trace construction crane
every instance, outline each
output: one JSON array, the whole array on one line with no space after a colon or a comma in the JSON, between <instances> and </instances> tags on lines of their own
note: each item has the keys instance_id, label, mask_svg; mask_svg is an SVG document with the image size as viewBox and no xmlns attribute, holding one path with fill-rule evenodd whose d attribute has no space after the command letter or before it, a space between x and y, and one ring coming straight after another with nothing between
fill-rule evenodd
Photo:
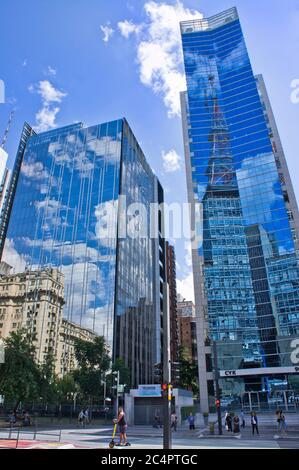
<instances>
[{"instance_id":1,"label":"construction crane","mask_svg":"<svg viewBox=\"0 0 299 470\"><path fill-rule=\"evenodd\" d=\"M15 112L15 110L12 110L10 114L7 126L4 133L0 147L4 149L8 136L12 123Z\"/></svg>"}]
</instances>

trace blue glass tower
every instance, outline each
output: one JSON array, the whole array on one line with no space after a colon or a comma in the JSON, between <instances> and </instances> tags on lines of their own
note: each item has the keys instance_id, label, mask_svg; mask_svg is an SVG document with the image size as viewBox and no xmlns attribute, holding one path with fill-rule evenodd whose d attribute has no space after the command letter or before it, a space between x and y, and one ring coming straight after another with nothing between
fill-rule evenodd
<instances>
[{"instance_id":1,"label":"blue glass tower","mask_svg":"<svg viewBox=\"0 0 299 470\"><path fill-rule=\"evenodd\" d=\"M4 219L6 223L1 228L3 254L1 259L12 265L16 272L56 265L63 272L65 297L64 315L67 319L104 336L114 358L122 357L131 370L131 385L153 382L154 364L161 361L161 316L163 309L160 292L160 280L164 275L160 266L164 266L164 240L158 235L161 230L157 214L157 236L150 236L150 205L163 203L163 189L149 166L139 145L125 119L121 119L86 128L80 123L38 134L25 124L13 172L10 196L7 201ZM130 236L128 230L140 223L140 215L131 204L141 204L146 210L146 233Z\"/></svg>"},{"instance_id":2,"label":"blue glass tower","mask_svg":"<svg viewBox=\"0 0 299 470\"><path fill-rule=\"evenodd\" d=\"M213 374L207 368L206 356L211 354L209 344L216 342L223 394L242 397L248 392L265 392L268 397L272 393L273 383L289 389L296 387L296 365L292 359L292 346L299 335L298 209L275 122L262 78L254 77L236 8L232 8L211 18L182 22L181 29L187 89L181 96L188 193L189 201L192 205L192 230L195 235L192 252L197 313L197 331L200 390L202 408L208 410L208 395L213 394L212 387Z\"/></svg>"}]
</instances>

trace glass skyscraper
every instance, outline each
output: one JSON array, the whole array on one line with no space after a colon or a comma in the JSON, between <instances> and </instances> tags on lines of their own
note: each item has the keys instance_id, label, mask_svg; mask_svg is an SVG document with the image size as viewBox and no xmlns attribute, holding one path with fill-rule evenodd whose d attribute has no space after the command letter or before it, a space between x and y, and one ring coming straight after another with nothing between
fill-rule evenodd
<instances>
[{"instance_id":1,"label":"glass skyscraper","mask_svg":"<svg viewBox=\"0 0 299 470\"><path fill-rule=\"evenodd\" d=\"M131 370L131 385L153 382L154 364L161 361L161 317L163 310L162 285L165 279L164 260L165 250L161 226L163 222L161 212L156 212L156 236L150 236L150 205L163 203L163 189L147 163L143 153L126 120L121 119L86 128L80 123L37 134L25 123L4 211L4 222L1 228L2 258L18 272L46 267L58 267L63 272L65 297L64 317L105 337L114 359L121 356ZM141 222L147 233L134 231ZM146 210L142 215L137 204L141 204ZM145 213L148 220L140 220Z\"/></svg>"},{"instance_id":2,"label":"glass skyscraper","mask_svg":"<svg viewBox=\"0 0 299 470\"><path fill-rule=\"evenodd\" d=\"M208 367L211 343L216 344L223 394L240 397L249 392L263 392L266 401L277 386L286 391L298 387L298 369L291 355L297 339L299 344L299 275L298 252L298 210L283 151L263 79L253 74L236 8L232 8L211 18L182 22L181 30L187 86L187 92L181 94L181 98L188 193L189 201L192 205L192 229L196 235L192 249L197 320L197 331L200 390L202 409L208 409L208 394L213 395L212 384L213 375Z\"/></svg>"}]
</instances>

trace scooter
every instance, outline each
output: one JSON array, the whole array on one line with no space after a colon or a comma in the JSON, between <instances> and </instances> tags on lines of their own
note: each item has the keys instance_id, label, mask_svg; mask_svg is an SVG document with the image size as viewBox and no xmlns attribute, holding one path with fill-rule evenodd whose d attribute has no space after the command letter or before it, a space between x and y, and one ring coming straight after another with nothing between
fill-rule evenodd
<instances>
[{"instance_id":1,"label":"scooter","mask_svg":"<svg viewBox=\"0 0 299 470\"><path fill-rule=\"evenodd\" d=\"M116 446L120 446L120 443L116 443L115 441L115 437L117 429L117 420L113 420L114 426L113 431L112 438L109 444L109 448L111 449L115 447ZM124 445L126 446L130 446L132 445L128 442Z\"/></svg>"},{"instance_id":2,"label":"scooter","mask_svg":"<svg viewBox=\"0 0 299 470\"><path fill-rule=\"evenodd\" d=\"M109 444L109 447L110 449L115 448L113 447L118 444L115 443L115 437L117 429L117 422L118 421L114 420L114 426L112 436L112 438Z\"/></svg>"}]
</instances>

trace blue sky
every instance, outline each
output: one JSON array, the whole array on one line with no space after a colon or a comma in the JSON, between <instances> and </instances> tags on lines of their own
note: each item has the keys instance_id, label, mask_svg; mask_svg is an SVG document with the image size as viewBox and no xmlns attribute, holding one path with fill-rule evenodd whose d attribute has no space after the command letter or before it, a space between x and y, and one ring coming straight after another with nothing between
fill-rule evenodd
<instances>
[{"instance_id":1,"label":"blue sky","mask_svg":"<svg viewBox=\"0 0 299 470\"><path fill-rule=\"evenodd\" d=\"M187 0L181 1L105 0L1 0L0 31L0 78L5 82L6 102L0 105L0 135L2 135L11 109L15 107L16 113L6 148L10 155L9 166L13 162L22 126L25 120L41 130L51 126L61 126L77 121L90 125L126 116L149 161L165 188L166 202L187 201L183 155L183 146L177 94L183 82L180 45L176 20L203 15L208 16L237 5L254 71L264 76L284 146L297 197L299 199L298 127L299 105L291 101L292 81L299 78L298 54L299 48L299 0L288 0L283 3L279 0ZM190 257L183 241L176 241L179 290L188 298L192 296L192 283Z\"/></svg>"}]
</instances>

